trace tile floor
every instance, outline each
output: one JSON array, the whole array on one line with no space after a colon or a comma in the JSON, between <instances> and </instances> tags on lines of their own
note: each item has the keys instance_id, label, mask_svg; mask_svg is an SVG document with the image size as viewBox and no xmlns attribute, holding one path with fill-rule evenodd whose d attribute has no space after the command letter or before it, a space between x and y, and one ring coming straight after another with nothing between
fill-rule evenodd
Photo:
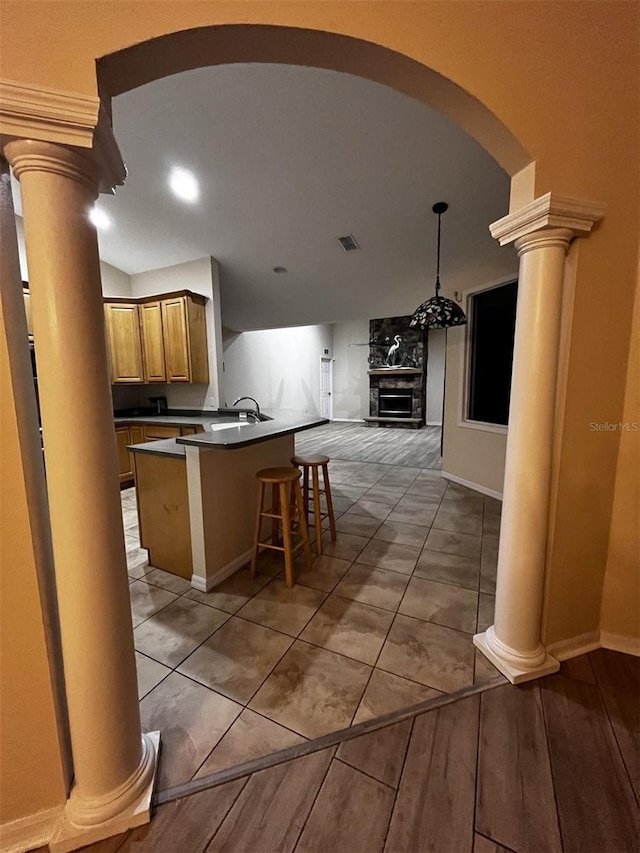
<instances>
[{"instance_id":1,"label":"tile floor","mask_svg":"<svg viewBox=\"0 0 640 853\"><path fill-rule=\"evenodd\" d=\"M299 558L295 586L289 591L283 583L281 558L269 551L260 556L260 575L253 580L246 567L208 594L191 589L188 581L149 566L146 552L139 547L135 490L123 491L122 498L142 719L145 730L162 729L163 747L159 784L161 790L271 752L497 676L497 671L472 647L472 635L492 623L501 503L445 481L437 470L336 460L329 465L338 536L334 543L324 531L324 551L307 570Z\"/></svg>"}]
</instances>

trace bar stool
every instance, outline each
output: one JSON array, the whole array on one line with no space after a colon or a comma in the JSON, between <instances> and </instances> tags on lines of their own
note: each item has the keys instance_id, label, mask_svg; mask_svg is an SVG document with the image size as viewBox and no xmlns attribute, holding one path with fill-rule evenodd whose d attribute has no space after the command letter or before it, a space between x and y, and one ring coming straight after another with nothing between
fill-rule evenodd
<instances>
[{"instance_id":1,"label":"bar stool","mask_svg":"<svg viewBox=\"0 0 640 853\"><path fill-rule=\"evenodd\" d=\"M305 456L299 455L294 455L291 460L292 464L303 468L303 499L305 520L308 526L309 510L309 502L313 501L316 550L318 555L322 553L322 521L328 517L332 541L336 541L336 528L328 472L329 457L319 454L310 454ZM320 500L322 495L326 497L327 512L322 514ZM323 489L319 485L319 468L322 468L323 482ZM311 472L312 480L310 493L309 472Z\"/></svg>"},{"instance_id":2,"label":"bar stool","mask_svg":"<svg viewBox=\"0 0 640 853\"><path fill-rule=\"evenodd\" d=\"M258 554L261 547L284 552L285 564L285 578L287 587L291 588L294 584L293 571L293 559L296 552L303 548L305 557L305 564L308 568L312 562L305 514L300 485L301 472L296 469L285 467L263 469L257 472L258 488L257 510L251 564L251 574L253 578L256 574ZM265 541L260 538L263 518L271 518L271 534ZM271 485L271 508L264 510L265 496L265 488ZM293 523L299 522L300 540L293 545ZM282 535L282 545L278 544L280 531Z\"/></svg>"}]
</instances>

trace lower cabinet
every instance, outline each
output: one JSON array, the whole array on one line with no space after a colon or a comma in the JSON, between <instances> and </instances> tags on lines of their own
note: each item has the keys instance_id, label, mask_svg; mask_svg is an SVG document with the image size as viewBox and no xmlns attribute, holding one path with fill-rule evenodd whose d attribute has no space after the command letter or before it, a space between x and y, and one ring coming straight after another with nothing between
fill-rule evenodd
<instances>
[{"instance_id":1,"label":"lower cabinet","mask_svg":"<svg viewBox=\"0 0 640 853\"><path fill-rule=\"evenodd\" d=\"M133 470L133 458L127 449L128 445L133 443L130 439L130 428L127 426L118 426L115 431L117 443L119 471L119 480L121 484L131 481L134 477Z\"/></svg>"},{"instance_id":2,"label":"lower cabinet","mask_svg":"<svg viewBox=\"0 0 640 853\"><path fill-rule=\"evenodd\" d=\"M201 425L191 426L184 426L156 424L120 424L115 427L118 454L119 474L119 481L121 485L133 485L135 481L135 473L134 456L126 448L131 445L187 435L192 435L205 430Z\"/></svg>"}]
</instances>

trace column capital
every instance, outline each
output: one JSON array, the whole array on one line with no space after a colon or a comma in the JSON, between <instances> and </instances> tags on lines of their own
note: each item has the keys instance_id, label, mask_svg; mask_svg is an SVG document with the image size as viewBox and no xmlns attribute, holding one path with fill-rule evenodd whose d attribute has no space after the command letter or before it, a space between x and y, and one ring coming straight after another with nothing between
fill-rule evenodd
<instances>
[{"instance_id":1,"label":"column capital","mask_svg":"<svg viewBox=\"0 0 640 853\"><path fill-rule=\"evenodd\" d=\"M4 145L3 154L9 162L17 179L20 180L24 173L32 171L53 174L68 178L84 185L96 196L98 192L99 168L88 152L54 143L28 139L15 139Z\"/></svg>"},{"instance_id":2,"label":"column capital","mask_svg":"<svg viewBox=\"0 0 640 853\"><path fill-rule=\"evenodd\" d=\"M14 141L30 140L56 144L86 151L97 162L99 169L99 188L101 192L113 192L113 188L124 184L127 172L114 136L109 116L97 96L76 93L4 79L0 79L0 142L4 146Z\"/></svg>"},{"instance_id":3,"label":"column capital","mask_svg":"<svg viewBox=\"0 0 640 853\"><path fill-rule=\"evenodd\" d=\"M543 249L556 248L560 248L566 253L571 241L575 237L575 233L572 229L566 228L548 228L538 231L533 231L515 240L514 245L517 251L519 257L529 251Z\"/></svg>"},{"instance_id":4,"label":"column capital","mask_svg":"<svg viewBox=\"0 0 640 853\"><path fill-rule=\"evenodd\" d=\"M604 213L603 205L590 201L583 201L549 192L514 212L498 220L489 226L491 235L503 245L514 242L528 235L548 229L561 229L570 231L569 239L590 232L594 224L600 220Z\"/></svg>"}]
</instances>

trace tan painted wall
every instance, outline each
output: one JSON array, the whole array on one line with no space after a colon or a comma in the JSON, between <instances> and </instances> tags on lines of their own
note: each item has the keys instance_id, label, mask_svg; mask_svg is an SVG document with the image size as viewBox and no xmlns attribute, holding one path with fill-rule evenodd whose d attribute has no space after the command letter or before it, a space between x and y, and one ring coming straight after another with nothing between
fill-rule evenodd
<instances>
[{"instance_id":1,"label":"tan painted wall","mask_svg":"<svg viewBox=\"0 0 640 853\"><path fill-rule=\"evenodd\" d=\"M632 345L629 360L626 394L622 422L628 428L621 432L611 524L601 614L601 630L628 640L635 638L636 648L640 641L640 403L640 286L636 292ZM602 438L607 433L599 433Z\"/></svg>"},{"instance_id":2,"label":"tan painted wall","mask_svg":"<svg viewBox=\"0 0 640 853\"><path fill-rule=\"evenodd\" d=\"M502 495L505 465L506 443L507 438L506 434L477 430L459 425L460 405L459 396L460 388L463 382L464 372L462 359L464 352L466 328L453 328L447 332L445 419L446 426L444 439L443 472Z\"/></svg>"},{"instance_id":3,"label":"tan painted wall","mask_svg":"<svg viewBox=\"0 0 640 853\"><path fill-rule=\"evenodd\" d=\"M589 431L589 421L619 420L622 416L636 265L638 222L638 90L638 5L632 2L535 2L501 3L498 15L495 2L284 2L200 2L193 0L154 2L152 16L147 2L18 2L7 0L2 4L1 73L4 77L95 95L95 59L141 41L191 27L230 23L255 23L304 27L357 37L405 55L449 78L484 104L509 130L536 161L535 195L552 191L606 204L606 218L594 234L580 242L571 338L568 351L566 399L562 403L556 476L557 507L549 571L545 640L551 643L598 627L619 441L618 434L602 440ZM334 52L334 66L386 81L435 104L440 96L436 78L385 53L375 59L360 47L342 43ZM495 156L515 169L525 164L513 145L509 152L499 126L474 104L450 90L441 108L456 112L465 128L473 127ZM287 33L282 33L280 58L292 59ZM605 286L608 303L606 312L597 310ZM298 62L313 64L314 55L299 53ZM261 34L245 31L244 46ZM576 601L575 589L584 591Z\"/></svg>"},{"instance_id":4,"label":"tan painted wall","mask_svg":"<svg viewBox=\"0 0 640 853\"><path fill-rule=\"evenodd\" d=\"M0 471L0 675L0 825L64 803L66 796L53 695L36 572L35 548L29 516L27 493L6 337L3 333L0 337L0 433L2 444L2 457ZM7 313L0 299L0 325L4 331ZM9 287L9 281L3 281L3 289ZM22 319L26 339L26 320Z\"/></svg>"}]
</instances>

